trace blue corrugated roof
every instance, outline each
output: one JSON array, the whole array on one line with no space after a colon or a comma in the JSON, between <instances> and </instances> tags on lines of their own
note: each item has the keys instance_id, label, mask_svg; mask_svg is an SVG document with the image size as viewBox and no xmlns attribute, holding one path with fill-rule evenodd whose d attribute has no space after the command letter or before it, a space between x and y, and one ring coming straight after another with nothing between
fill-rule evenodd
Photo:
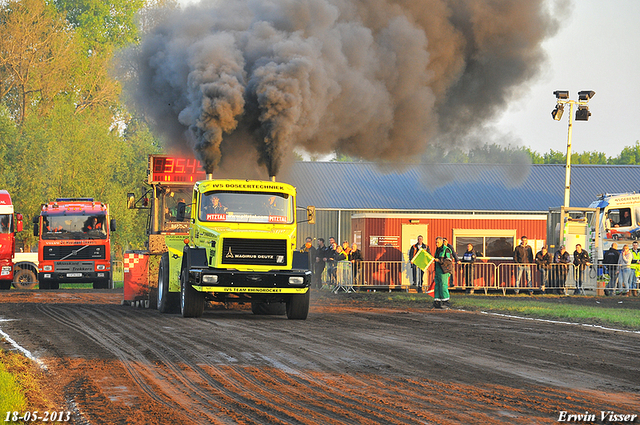
<instances>
[{"instance_id":1,"label":"blue corrugated roof","mask_svg":"<svg viewBox=\"0 0 640 425\"><path fill-rule=\"evenodd\" d=\"M536 211L547 211L551 207L560 207L564 202L565 165L491 164L409 164L379 165L374 163L325 162L297 162L278 179L295 185L298 189L298 201L300 205L314 205L318 208L361 210L371 209L377 210ZM640 187L640 166L573 165L571 169L571 184L570 203L572 207L588 207L601 193L618 193L639 191Z\"/></svg>"}]
</instances>

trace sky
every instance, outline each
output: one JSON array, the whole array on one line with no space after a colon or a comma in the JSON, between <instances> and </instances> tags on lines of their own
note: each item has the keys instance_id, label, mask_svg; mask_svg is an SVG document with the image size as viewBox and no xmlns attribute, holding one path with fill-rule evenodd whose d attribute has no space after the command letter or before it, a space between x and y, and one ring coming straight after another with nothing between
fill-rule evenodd
<instances>
[{"instance_id":1,"label":"sky","mask_svg":"<svg viewBox=\"0 0 640 425\"><path fill-rule=\"evenodd\" d=\"M551 113L557 103L553 92L557 90L569 90L570 100L577 100L579 90L593 90L596 94L588 104L592 115L588 121L574 121L572 136L572 152L596 151L603 152L608 156L617 156L624 147L634 145L640 138L640 120L634 106L640 98L640 84L637 80L640 75L640 0L575 0L569 16L563 20L557 34L542 44L549 58L537 77L526 85L516 89L516 96L499 116L486 125L497 132L498 138L513 146L524 146L540 153L545 153L551 150L566 152L568 137L568 107L560 121L552 120ZM199 2L195 0L179 0L183 6Z\"/></svg>"},{"instance_id":2,"label":"sky","mask_svg":"<svg viewBox=\"0 0 640 425\"><path fill-rule=\"evenodd\" d=\"M634 106L640 97L640 27L637 22L640 17L640 0L575 0L570 18L564 21L557 34L543 45L548 55L548 62L537 80L522 90L522 96L512 101L501 117L493 122L499 131L513 136L514 144L526 146L541 153L551 150L566 152L567 147L569 118L566 109L561 121L552 120L551 114L556 102L553 92L557 90L570 90L570 99L577 100L579 90L592 90L597 93L589 103L589 109L592 114L588 121L574 121L572 136L572 152L596 151L603 152L609 156L617 156L624 147L634 145L640 138L640 121Z\"/></svg>"}]
</instances>

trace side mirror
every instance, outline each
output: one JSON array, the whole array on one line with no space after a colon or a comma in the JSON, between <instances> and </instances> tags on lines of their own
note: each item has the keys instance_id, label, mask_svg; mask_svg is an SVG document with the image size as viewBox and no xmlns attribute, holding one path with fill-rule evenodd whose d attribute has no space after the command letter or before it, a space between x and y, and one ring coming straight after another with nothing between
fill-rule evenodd
<instances>
[{"instance_id":1,"label":"side mirror","mask_svg":"<svg viewBox=\"0 0 640 425\"><path fill-rule=\"evenodd\" d=\"M130 209L134 209L135 207L135 194L133 193L127 193L127 208Z\"/></svg>"},{"instance_id":2,"label":"side mirror","mask_svg":"<svg viewBox=\"0 0 640 425\"><path fill-rule=\"evenodd\" d=\"M115 230L116 232L116 220L115 218L110 220L110 231L114 232Z\"/></svg>"},{"instance_id":3,"label":"side mirror","mask_svg":"<svg viewBox=\"0 0 640 425\"><path fill-rule=\"evenodd\" d=\"M39 237L39 225L38 223L34 223L33 234L33 236L38 237Z\"/></svg>"},{"instance_id":4,"label":"side mirror","mask_svg":"<svg viewBox=\"0 0 640 425\"><path fill-rule=\"evenodd\" d=\"M181 222L185 221L186 211L186 203L184 202L178 202L177 206L176 221Z\"/></svg>"},{"instance_id":5,"label":"side mirror","mask_svg":"<svg viewBox=\"0 0 640 425\"><path fill-rule=\"evenodd\" d=\"M23 229L23 218L22 214L16 214L16 232L21 232Z\"/></svg>"},{"instance_id":6,"label":"side mirror","mask_svg":"<svg viewBox=\"0 0 640 425\"><path fill-rule=\"evenodd\" d=\"M316 222L316 218L315 214L316 214L315 210L315 206L309 206L306 208L307 214L307 222L310 224L315 224Z\"/></svg>"}]
</instances>

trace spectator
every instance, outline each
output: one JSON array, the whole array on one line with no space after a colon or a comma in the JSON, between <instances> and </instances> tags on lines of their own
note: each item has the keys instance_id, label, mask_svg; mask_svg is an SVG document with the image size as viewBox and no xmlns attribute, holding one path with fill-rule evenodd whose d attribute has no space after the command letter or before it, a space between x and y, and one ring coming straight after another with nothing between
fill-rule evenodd
<instances>
[{"instance_id":1,"label":"spectator","mask_svg":"<svg viewBox=\"0 0 640 425\"><path fill-rule=\"evenodd\" d=\"M549 273L553 259L551 255L548 251L547 246L543 246L542 248L536 255L535 261L538 267L540 273L541 279L541 290L544 294L549 282Z\"/></svg>"},{"instance_id":2,"label":"spectator","mask_svg":"<svg viewBox=\"0 0 640 425\"><path fill-rule=\"evenodd\" d=\"M353 242L349 255L349 259L352 263L353 276L353 280L354 284L359 284L361 274L361 270L362 262L364 259L361 250L359 250L357 244Z\"/></svg>"},{"instance_id":3,"label":"spectator","mask_svg":"<svg viewBox=\"0 0 640 425\"><path fill-rule=\"evenodd\" d=\"M559 249L554 256L554 261L556 269L554 276L554 291L559 294L563 292L564 290L567 273L568 266L571 262L569 253L566 251L566 247L562 244Z\"/></svg>"},{"instance_id":4,"label":"spectator","mask_svg":"<svg viewBox=\"0 0 640 425\"><path fill-rule=\"evenodd\" d=\"M454 265L459 262L459 260L456 252L452 245L448 242L448 240L445 236L443 239L443 244L449 248L451 252L452 256L452 260ZM450 274L448 283L449 287L454 287L453 277L454 275L453 270Z\"/></svg>"},{"instance_id":5,"label":"spectator","mask_svg":"<svg viewBox=\"0 0 640 425\"><path fill-rule=\"evenodd\" d=\"M313 246L311 237L307 237L305 240L305 244L300 248L300 252L304 253L308 253L309 257L309 266L311 271L314 272L313 265L315 261L316 255L316 248L314 247Z\"/></svg>"},{"instance_id":6,"label":"spectator","mask_svg":"<svg viewBox=\"0 0 640 425\"><path fill-rule=\"evenodd\" d=\"M436 249L434 257L435 269L434 303L433 304L434 308L450 309L448 285L450 274L444 272L442 265L447 258L452 259L453 255L452 251L448 246L444 244L444 239L441 237L436 237Z\"/></svg>"},{"instance_id":7,"label":"spectator","mask_svg":"<svg viewBox=\"0 0 640 425\"><path fill-rule=\"evenodd\" d=\"M604 252L603 264L606 264L610 266L604 268L604 273L608 274L609 278L609 281L604 291L606 296L610 296L617 287L618 279L618 266L619 258L620 254L618 250L618 245L614 242L608 250Z\"/></svg>"},{"instance_id":8,"label":"spectator","mask_svg":"<svg viewBox=\"0 0 640 425\"><path fill-rule=\"evenodd\" d=\"M527 287L529 287L529 294L533 295L532 284L532 278L531 269L529 265L533 263L534 259L532 249L528 244L528 238L525 236L521 236L521 245L518 245L514 251L514 262L518 264L517 271L516 286L515 293L518 294L521 286L521 280L523 272L526 272Z\"/></svg>"},{"instance_id":9,"label":"spectator","mask_svg":"<svg viewBox=\"0 0 640 425\"><path fill-rule=\"evenodd\" d=\"M476 252L473 248L472 244L467 244L467 250L462 256L461 262L463 266L463 270L465 287L465 292L470 293L474 285L474 264L476 260L477 256Z\"/></svg>"},{"instance_id":10,"label":"spectator","mask_svg":"<svg viewBox=\"0 0 640 425\"><path fill-rule=\"evenodd\" d=\"M348 241L343 241L342 246L343 252L344 250L345 255L349 256L351 249L351 248L349 245Z\"/></svg>"},{"instance_id":11,"label":"spectator","mask_svg":"<svg viewBox=\"0 0 640 425\"><path fill-rule=\"evenodd\" d=\"M443 238L443 242L450 250L452 255L452 259L454 262L458 262L459 260L456 252L453 246L449 243L447 238L445 237Z\"/></svg>"},{"instance_id":12,"label":"spectator","mask_svg":"<svg viewBox=\"0 0 640 425\"><path fill-rule=\"evenodd\" d=\"M625 244L619 258L619 262L618 263L620 267L620 274L619 279L621 286L621 295L628 295L628 292L631 287L631 282L635 279L635 275L634 271L631 267L633 257L628 245Z\"/></svg>"},{"instance_id":13,"label":"spectator","mask_svg":"<svg viewBox=\"0 0 640 425\"><path fill-rule=\"evenodd\" d=\"M587 266L591 265L589 254L584 250L582 249L581 244L577 244L576 249L573 254L573 261L575 268L574 270L575 272L574 276L576 277L576 287L574 291L574 295L580 294L584 294L583 284L584 278L585 273Z\"/></svg>"},{"instance_id":14,"label":"spectator","mask_svg":"<svg viewBox=\"0 0 640 425\"><path fill-rule=\"evenodd\" d=\"M314 273L313 277L314 281L314 286L319 290L322 286L322 274L325 269L329 254L328 249L325 245L323 238L318 238L318 248L316 249L315 260Z\"/></svg>"},{"instance_id":15,"label":"spectator","mask_svg":"<svg viewBox=\"0 0 640 425\"><path fill-rule=\"evenodd\" d=\"M335 252L332 259L333 264L332 265L331 274L334 284L338 284L338 263L343 261L347 262L348 258L343 249L339 244L335 248ZM341 283L339 284L343 285L345 284L344 279L346 278L342 272L340 275Z\"/></svg>"},{"instance_id":16,"label":"spectator","mask_svg":"<svg viewBox=\"0 0 640 425\"><path fill-rule=\"evenodd\" d=\"M411 264L411 269L412 273L413 283L417 288L417 292L420 293L422 292L422 286L424 271L412 263ZM423 241L423 235L418 235L416 244L412 245L409 252L409 260L411 261L415 255L419 252L420 249L426 250L430 254L429 248Z\"/></svg>"},{"instance_id":17,"label":"spectator","mask_svg":"<svg viewBox=\"0 0 640 425\"><path fill-rule=\"evenodd\" d=\"M631 267L634 271L634 279L632 280L632 284L630 288L632 295L637 296L637 283L640 276L640 250L638 247L638 243L639 242L635 241L632 243L632 247L631 251L633 258Z\"/></svg>"},{"instance_id":18,"label":"spectator","mask_svg":"<svg viewBox=\"0 0 640 425\"><path fill-rule=\"evenodd\" d=\"M329 279L331 285L335 285L336 281L336 275L337 265L336 254L338 246L333 237L329 239L334 241L331 244L328 249L328 255L327 264Z\"/></svg>"}]
</instances>

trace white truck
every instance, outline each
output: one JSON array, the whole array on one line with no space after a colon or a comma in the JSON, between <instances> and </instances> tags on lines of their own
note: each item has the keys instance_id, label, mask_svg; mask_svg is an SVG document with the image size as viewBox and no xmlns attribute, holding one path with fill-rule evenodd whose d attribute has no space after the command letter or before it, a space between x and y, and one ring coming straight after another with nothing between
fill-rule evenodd
<instances>
[{"instance_id":1,"label":"white truck","mask_svg":"<svg viewBox=\"0 0 640 425\"><path fill-rule=\"evenodd\" d=\"M640 240L640 193L621 193L617 194L602 194L586 208L564 207L550 210L548 221L548 242L550 246L549 251L557 249L561 245L566 245L568 252L573 252L576 244L580 243L590 254L591 258L595 261L601 262L604 252L610 248L612 243L617 243L620 250L624 244L632 245L633 241Z\"/></svg>"}]
</instances>

